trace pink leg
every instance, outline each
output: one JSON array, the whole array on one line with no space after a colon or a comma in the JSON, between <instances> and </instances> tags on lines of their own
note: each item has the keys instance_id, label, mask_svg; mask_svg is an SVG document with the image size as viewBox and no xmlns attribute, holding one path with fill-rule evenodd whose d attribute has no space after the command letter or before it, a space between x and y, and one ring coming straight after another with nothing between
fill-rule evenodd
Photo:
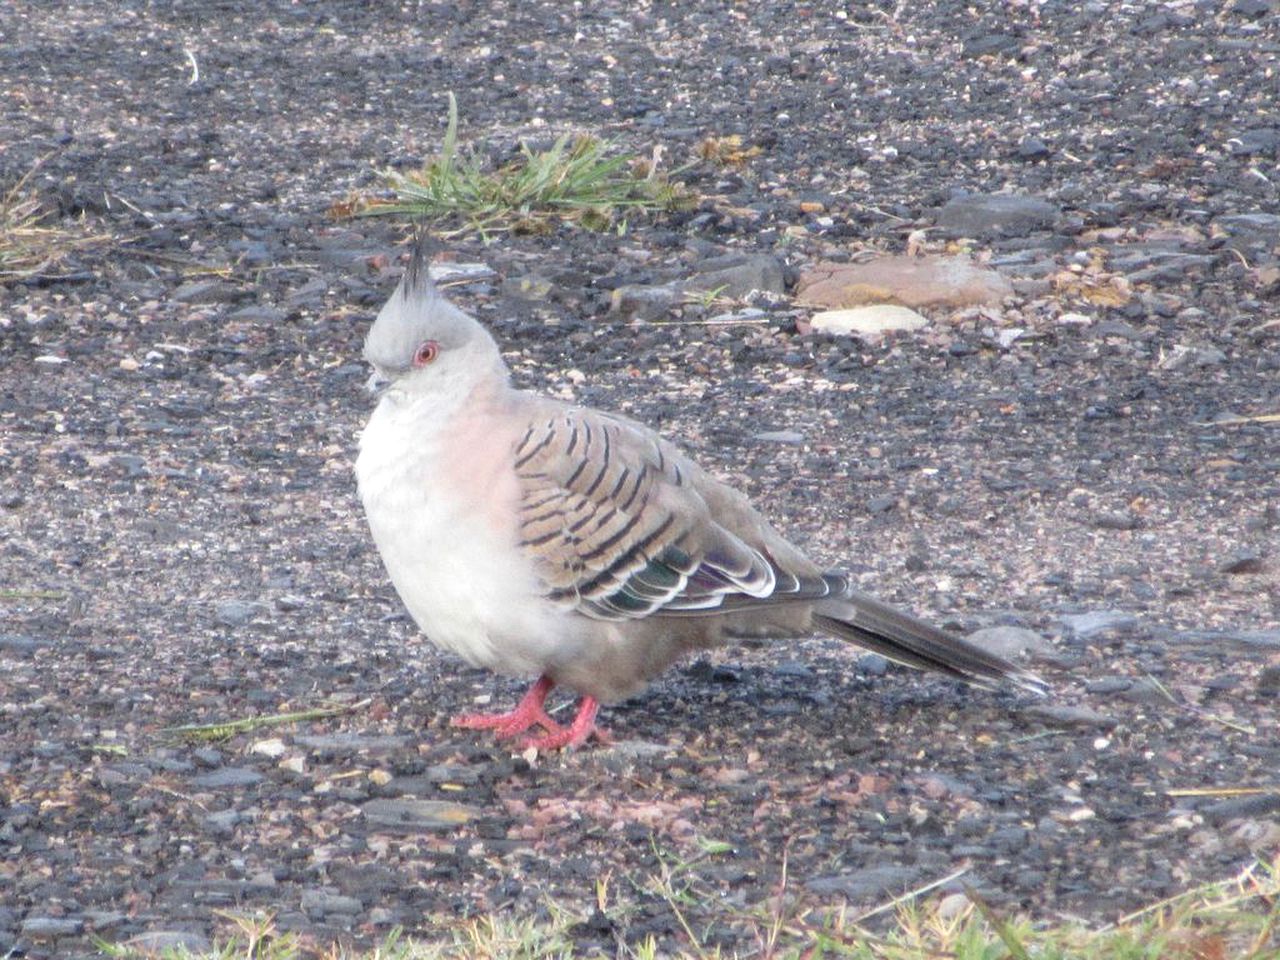
<instances>
[{"instance_id":1,"label":"pink leg","mask_svg":"<svg viewBox=\"0 0 1280 960\"><path fill-rule=\"evenodd\" d=\"M533 685L515 708L508 713L494 714L466 714L451 719L452 726L474 729L492 729L499 739L511 738L536 726L542 726L551 736L563 732L563 728L546 713L543 702L555 684L550 678L544 675Z\"/></svg>"}]
</instances>

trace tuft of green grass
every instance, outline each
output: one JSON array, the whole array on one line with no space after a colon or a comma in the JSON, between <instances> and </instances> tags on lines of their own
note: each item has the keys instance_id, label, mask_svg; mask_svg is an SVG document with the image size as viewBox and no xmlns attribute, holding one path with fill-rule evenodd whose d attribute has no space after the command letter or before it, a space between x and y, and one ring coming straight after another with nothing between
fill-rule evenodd
<instances>
[{"instance_id":1,"label":"tuft of green grass","mask_svg":"<svg viewBox=\"0 0 1280 960\"><path fill-rule=\"evenodd\" d=\"M778 893L766 904L745 912L712 905L713 892L697 879L697 864L724 852L717 844L684 861L659 856L659 872L637 883L638 892L660 897L670 908L683 934L681 946L660 944L651 936L631 945L618 944L615 955L623 960L699 960L851 958L855 960L1205 960L1280 960L1280 860L1256 863L1234 877L1198 887L1128 915L1105 927L1090 927L1075 921L1045 926L1017 916L1003 916L972 890L926 899L911 894L892 900L892 909L878 909L851 918L843 910L812 911L787 896L785 867ZM339 960L564 960L586 955L576 945L575 928L598 911L623 926L637 907L625 899L610 903L609 878L603 878L588 910L551 903L539 918L500 913L463 921L455 916L429 918L440 932L430 940L410 940L396 930L371 950L353 951L337 946L323 948L275 931L272 918L227 918L235 924L235 932L211 951L197 954L177 948L160 954L166 960L299 960L314 957ZM750 945L743 953L729 953L709 942L693 912L737 930ZM146 956L124 944L98 946L111 956L125 959ZM866 920L890 912L894 918L886 929L870 930Z\"/></svg>"},{"instance_id":2,"label":"tuft of green grass","mask_svg":"<svg viewBox=\"0 0 1280 960\"><path fill-rule=\"evenodd\" d=\"M588 135L563 135L547 150L535 151L524 144L516 161L491 170L471 151L459 147L457 99L449 93L448 122L440 153L417 170L406 174L388 170L383 174L395 197L357 196L332 206L331 214L337 216L402 214L435 223L454 223L452 233L545 232L558 222L573 222L590 229L626 228L619 220L619 211L648 212L681 208L691 203L689 191L658 170L657 156L648 161L613 150L613 144Z\"/></svg>"},{"instance_id":3,"label":"tuft of green grass","mask_svg":"<svg viewBox=\"0 0 1280 960\"><path fill-rule=\"evenodd\" d=\"M97 242L103 238L88 235L81 229L72 229L50 223L51 217L31 185L31 180L46 158L42 158L12 186L0 193L0 282L24 279L48 273L72 250Z\"/></svg>"}]
</instances>

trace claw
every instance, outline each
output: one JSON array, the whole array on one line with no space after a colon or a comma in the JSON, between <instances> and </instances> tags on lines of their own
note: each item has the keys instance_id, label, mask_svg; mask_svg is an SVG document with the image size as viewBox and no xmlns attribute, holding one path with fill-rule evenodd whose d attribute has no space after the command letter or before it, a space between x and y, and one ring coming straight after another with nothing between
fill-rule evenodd
<instances>
[{"instance_id":1,"label":"claw","mask_svg":"<svg viewBox=\"0 0 1280 960\"><path fill-rule=\"evenodd\" d=\"M527 737L522 742L522 746L547 751L571 747L575 748L583 745L588 738L594 735L603 742L609 742L610 738L606 732L594 725L600 704L594 697L584 696L581 700L573 722L567 727L563 727L539 737Z\"/></svg>"}]
</instances>

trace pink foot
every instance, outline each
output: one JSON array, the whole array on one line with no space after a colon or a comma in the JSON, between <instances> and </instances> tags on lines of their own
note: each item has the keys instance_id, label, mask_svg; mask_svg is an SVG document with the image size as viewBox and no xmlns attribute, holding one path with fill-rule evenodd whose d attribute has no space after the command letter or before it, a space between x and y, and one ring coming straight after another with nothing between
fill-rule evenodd
<instances>
[{"instance_id":1,"label":"pink foot","mask_svg":"<svg viewBox=\"0 0 1280 960\"><path fill-rule=\"evenodd\" d=\"M545 712L544 701L555 684L549 677L542 676L530 689L515 708L509 712L497 714L466 714L451 719L451 725L471 729L492 729L498 739L507 739L518 735L535 726L543 727L551 735L559 733L564 729Z\"/></svg>"},{"instance_id":2,"label":"pink foot","mask_svg":"<svg viewBox=\"0 0 1280 960\"><path fill-rule=\"evenodd\" d=\"M599 709L599 702L593 697L583 696L573 722L566 728L548 716L544 706L545 700L555 683L545 675L535 683L512 711L498 714L467 714L451 719L451 725L471 729L492 729L498 739L508 739L524 733L534 727L542 727L546 734L525 737L521 742L523 746L547 751L580 746L593 734L601 741L608 742L610 738L606 732L595 726L595 719Z\"/></svg>"},{"instance_id":3,"label":"pink foot","mask_svg":"<svg viewBox=\"0 0 1280 960\"><path fill-rule=\"evenodd\" d=\"M547 751L569 747L576 748L583 745L587 739L593 735L603 742L608 743L610 738L606 732L596 726L595 721L600 705L594 697L585 696L581 699L576 716L570 726L548 731L546 735L538 737L526 737L522 742L522 746Z\"/></svg>"}]
</instances>

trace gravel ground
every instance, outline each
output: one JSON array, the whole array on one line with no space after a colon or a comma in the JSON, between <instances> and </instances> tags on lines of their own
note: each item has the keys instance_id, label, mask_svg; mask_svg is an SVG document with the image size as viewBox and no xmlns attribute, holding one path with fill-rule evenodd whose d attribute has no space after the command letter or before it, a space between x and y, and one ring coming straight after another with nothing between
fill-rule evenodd
<instances>
[{"instance_id":1,"label":"gravel ground","mask_svg":"<svg viewBox=\"0 0 1280 960\"><path fill-rule=\"evenodd\" d=\"M317 939L372 941L399 924L413 935L478 911L537 913L551 896L589 914L599 877L610 877L611 907L578 930L584 948L681 936L679 922L648 880L667 862L700 893L689 919L728 951L754 948L743 912L769 908L782 883L795 910L873 903L968 865L967 880L1003 909L1104 920L1280 849L1280 793L1184 796L1178 790L1275 785L1280 687L1279 426L1280 350L1277 81L1280 17L1269 2L808 4L479 4L12 2L0 8L0 180L9 184L47 154L36 181L51 203L114 239L41 278L0 290L0 949L37 957L93 953L92 938L179 937L196 944L227 929L221 912L276 911L279 925ZM1042 704L903 672L830 641L742 646L686 665L603 717L618 746L529 760L446 724L449 715L519 691L433 651L404 620L359 516L350 464L368 405L358 353L364 329L401 270L404 229L385 220L329 221L329 204L377 183L374 168L412 168L439 147L447 90L457 92L465 137L496 157L569 128L594 131L678 167L705 137L737 135L758 153L737 167L703 161L684 176L702 198L694 210L632 222L623 230L444 241L441 255L496 271L452 293L493 327L522 384L632 414L660 428L749 493L797 541L878 593L962 630L993 626L1031 651L1056 691ZM814 263L902 249L923 228L930 248L968 249L1014 282L1003 308L932 310L926 330L877 343L804 333L809 312L776 295L741 322L706 322L729 309L697 301L643 323L610 309L616 291L688 277L727 253L769 254L794 278ZM198 744L174 739L166 727L340 704L344 715ZM1015 194L1013 220L992 215L993 193Z\"/></svg>"}]
</instances>

